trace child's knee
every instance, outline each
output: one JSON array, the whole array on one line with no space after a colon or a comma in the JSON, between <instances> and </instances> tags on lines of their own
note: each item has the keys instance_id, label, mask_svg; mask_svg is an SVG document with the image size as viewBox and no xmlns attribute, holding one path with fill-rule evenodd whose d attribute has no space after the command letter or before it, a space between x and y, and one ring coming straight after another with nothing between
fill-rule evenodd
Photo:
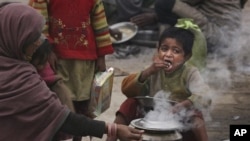
<instances>
[{"instance_id":1,"label":"child's knee","mask_svg":"<svg viewBox=\"0 0 250 141\"><path fill-rule=\"evenodd\" d=\"M114 123L126 125L130 125L128 124L130 123L122 113L118 112L116 114L116 119L115 117Z\"/></svg>"},{"instance_id":2,"label":"child's knee","mask_svg":"<svg viewBox=\"0 0 250 141\"><path fill-rule=\"evenodd\" d=\"M205 128L205 123L203 119L199 117L194 117L193 120L194 128Z\"/></svg>"}]
</instances>

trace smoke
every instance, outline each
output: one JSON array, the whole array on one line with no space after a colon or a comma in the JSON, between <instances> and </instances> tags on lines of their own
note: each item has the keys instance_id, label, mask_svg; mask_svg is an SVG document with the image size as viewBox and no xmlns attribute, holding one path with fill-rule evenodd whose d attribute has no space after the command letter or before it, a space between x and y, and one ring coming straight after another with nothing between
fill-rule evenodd
<instances>
[{"instance_id":1,"label":"smoke","mask_svg":"<svg viewBox=\"0 0 250 141\"><path fill-rule=\"evenodd\" d=\"M171 103L168 102L167 99L169 95L168 93L164 93L163 91L159 91L154 97L154 107L153 109L155 110L152 110L146 114L145 119L149 120L150 121L173 121L174 119L174 114L173 116L171 109L172 111L172 107Z\"/></svg>"},{"instance_id":2,"label":"smoke","mask_svg":"<svg viewBox=\"0 0 250 141\"><path fill-rule=\"evenodd\" d=\"M144 127L152 128L165 129L177 129L183 131L189 130L191 128L198 125L194 125L190 120L190 117L195 114L193 110L188 110L184 108L179 111L180 112L174 113L173 112L173 106L177 103L173 103L173 101L169 101L167 100L170 94L163 91L160 91L156 93L154 97L154 108L145 115L144 119L146 122L144 123Z\"/></svg>"},{"instance_id":3,"label":"smoke","mask_svg":"<svg viewBox=\"0 0 250 141\"><path fill-rule=\"evenodd\" d=\"M238 29L232 33L230 38L225 38L229 36L224 36L225 39L223 40L227 42L227 47L223 47L218 45L214 47L220 50L207 54L209 55L207 59L207 65L206 69L202 73L203 77L210 87L211 91L211 96L213 103L210 110L213 110L214 106L218 104L225 104L237 102L237 99L233 99L239 96L231 95L234 94L241 95L241 92L249 89L245 87L247 87L249 82L247 79L249 79L250 69L250 41L248 40L250 36L249 17L247 21L242 20L242 27L235 27ZM213 120L211 116L209 122ZM209 117L205 115L204 118ZM227 29L231 31L233 29ZM211 126L208 123L207 126Z\"/></svg>"},{"instance_id":4,"label":"smoke","mask_svg":"<svg viewBox=\"0 0 250 141\"><path fill-rule=\"evenodd\" d=\"M248 57L250 51L249 46L249 42L245 39L249 37L249 26L244 26L244 22L241 22L242 26L236 26L234 19L234 23L226 23L232 26L226 26L216 29L218 30L213 36L213 38L218 38L221 43L211 45L211 40L208 40L208 48L212 48L216 51L208 53L207 64L206 70L202 72L203 77L213 91L212 95L213 101L217 101L219 97L225 94L233 89L235 83L235 79L234 74L239 73L243 71L250 71L250 67L246 67L248 63L250 58ZM229 19L226 15L222 15L224 18ZM239 23L241 19L239 17L238 21ZM215 34L217 33L221 33L221 35ZM234 14L233 12L229 14ZM237 15L233 16L236 17ZM245 37L243 36L248 35Z\"/></svg>"}]
</instances>

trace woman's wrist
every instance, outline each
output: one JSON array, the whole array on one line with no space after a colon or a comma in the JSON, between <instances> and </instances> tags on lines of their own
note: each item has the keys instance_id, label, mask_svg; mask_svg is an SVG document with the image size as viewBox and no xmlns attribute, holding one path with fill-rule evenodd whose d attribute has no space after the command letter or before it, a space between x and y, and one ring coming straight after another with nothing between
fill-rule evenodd
<instances>
[{"instance_id":1,"label":"woman's wrist","mask_svg":"<svg viewBox=\"0 0 250 141\"><path fill-rule=\"evenodd\" d=\"M117 136L117 124L115 123L107 123L106 126L106 131L108 139L107 137L107 139L108 141L112 141L116 140Z\"/></svg>"}]
</instances>

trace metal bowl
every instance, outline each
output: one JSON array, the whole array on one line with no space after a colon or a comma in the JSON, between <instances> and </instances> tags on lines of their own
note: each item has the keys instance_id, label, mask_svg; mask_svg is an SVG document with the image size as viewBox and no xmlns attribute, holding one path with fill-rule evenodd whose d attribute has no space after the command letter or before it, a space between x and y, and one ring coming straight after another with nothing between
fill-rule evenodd
<instances>
[{"instance_id":1,"label":"metal bowl","mask_svg":"<svg viewBox=\"0 0 250 141\"><path fill-rule=\"evenodd\" d=\"M163 99L151 97L152 96L138 96L133 98L137 99L138 102L139 100L140 105L146 108L151 108L151 110L154 106L156 102L160 102L163 101ZM165 103L166 102L172 105L174 105L178 102L175 101L164 99Z\"/></svg>"},{"instance_id":2,"label":"metal bowl","mask_svg":"<svg viewBox=\"0 0 250 141\"><path fill-rule=\"evenodd\" d=\"M113 38L111 38L111 39L114 44L118 44L123 43L131 39L137 34L138 30L137 24L136 26L134 23L130 22L120 22L122 23L117 23L110 26L110 29L114 29L120 31L122 34L122 39L120 40L116 40Z\"/></svg>"}]
</instances>

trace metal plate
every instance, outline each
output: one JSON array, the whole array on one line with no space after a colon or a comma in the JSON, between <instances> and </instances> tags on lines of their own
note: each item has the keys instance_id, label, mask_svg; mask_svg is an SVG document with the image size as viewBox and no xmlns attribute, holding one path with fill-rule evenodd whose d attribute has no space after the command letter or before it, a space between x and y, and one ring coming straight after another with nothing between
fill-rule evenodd
<instances>
[{"instance_id":1,"label":"metal plate","mask_svg":"<svg viewBox=\"0 0 250 141\"><path fill-rule=\"evenodd\" d=\"M138 119L136 119L132 121L131 122L130 124L134 127L140 129L150 131L171 131L178 130L182 128L182 125L178 124L170 124L170 122L157 122L151 121L153 122L149 124L153 125L151 127L148 125L149 126L145 126L147 121L142 118Z\"/></svg>"},{"instance_id":2,"label":"metal plate","mask_svg":"<svg viewBox=\"0 0 250 141\"><path fill-rule=\"evenodd\" d=\"M122 34L122 39L120 40L116 40L113 38L111 38L112 42L115 44L117 44L125 42L131 39L137 34L138 30L137 24L136 26L134 23L128 22L120 22L122 23L117 23L113 25L110 26L110 29L115 29L119 30Z\"/></svg>"}]
</instances>

